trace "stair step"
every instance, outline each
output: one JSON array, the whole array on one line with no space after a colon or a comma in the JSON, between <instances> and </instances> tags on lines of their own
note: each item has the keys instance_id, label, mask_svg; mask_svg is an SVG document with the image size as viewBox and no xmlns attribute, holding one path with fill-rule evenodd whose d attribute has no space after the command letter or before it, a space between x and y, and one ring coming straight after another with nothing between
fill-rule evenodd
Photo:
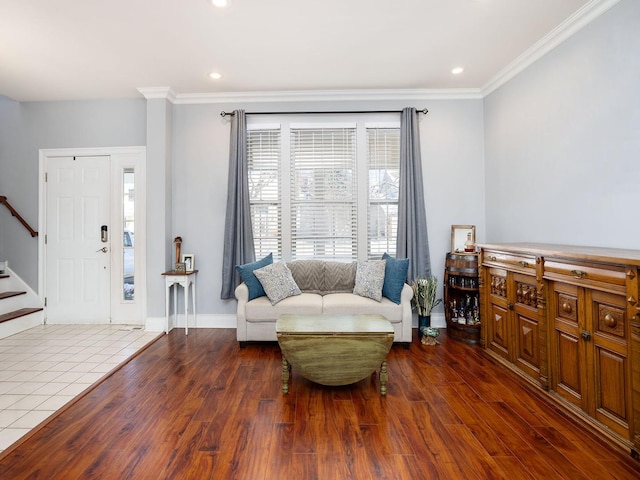
<instances>
[{"instance_id":1,"label":"stair step","mask_svg":"<svg viewBox=\"0 0 640 480\"><path fill-rule=\"evenodd\" d=\"M24 291L8 291L6 292L0 292L0 299L2 299L14 297L20 295L26 294L26 292Z\"/></svg>"},{"instance_id":2,"label":"stair step","mask_svg":"<svg viewBox=\"0 0 640 480\"><path fill-rule=\"evenodd\" d=\"M0 315L0 323L1 323L17 318L31 314L43 310L43 308L23 308L18 310L17 310Z\"/></svg>"}]
</instances>

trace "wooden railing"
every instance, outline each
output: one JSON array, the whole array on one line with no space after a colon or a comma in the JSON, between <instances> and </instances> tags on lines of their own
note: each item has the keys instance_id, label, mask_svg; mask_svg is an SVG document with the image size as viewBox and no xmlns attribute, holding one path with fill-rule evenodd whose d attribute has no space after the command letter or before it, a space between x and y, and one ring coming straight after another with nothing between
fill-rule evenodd
<instances>
[{"instance_id":1,"label":"wooden railing","mask_svg":"<svg viewBox=\"0 0 640 480\"><path fill-rule=\"evenodd\" d=\"M6 196L0 196L0 203L4 205L10 212L29 232L32 237L38 237L38 232L33 229L18 213L8 201Z\"/></svg>"}]
</instances>

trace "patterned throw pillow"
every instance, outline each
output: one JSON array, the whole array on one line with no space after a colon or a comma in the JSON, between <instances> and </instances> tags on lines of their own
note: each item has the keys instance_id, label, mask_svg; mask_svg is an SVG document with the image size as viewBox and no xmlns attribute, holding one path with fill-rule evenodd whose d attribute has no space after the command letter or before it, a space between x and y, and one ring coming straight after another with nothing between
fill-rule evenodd
<instances>
[{"instance_id":1,"label":"patterned throw pillow","mask_svg":"<svg viewBox=\"0 0 640 480\"><path fill-rule=\"evenodd\" d=\"M324 261L316 260L297 260L286 263L288 268L289 268L296 283L302 292L310 293L323 294L323 288Z\"/></svg>"},{"instance_id":2,"label":"patterned throw pillow","mask_svg":"<svg viewBox=\"0 0 640 480\"><path fill-rule=\"evenodd\" d=\"M243 265L237 265L235 268L247 286L249 291L249 301L265 295L265 292L262 286L254 274L255 270L264 267L273 263L273 256L271 252L267 256L255 262Z\"/></svg>"},{"instance_id":3,"label":"patterned throw pillow","mask_svg":"<svg viewBox=\"0 0 640 480\"><path fill-rule=\"evenodd\" d=\"M358 263L356 273L355 285L353 293L364 297L371 298L379 302L382 300L382 290L385 274L386 260L368 261Z\"/></svg>"},{"instance_id":4,"label":"patterned throw pillow","mask_svg":"<svg viewBox=\"0 0 640 480\"><path fill-rule=\"evenodd\" d=\"M291 272L284 262L278 262L254 271L255 275L262 285L272 305L276 304L282 300L288 297L302 294L293 278Z\"/></svg>"},{"instance_id":5,"label":"patterned throw pillow","mask_svg":"<svg viewBox=\"0 0 640 480\"><path fill-rule=\"evenodd\" d=\"M357 262L343 263L344 262L324 261L324 273L323 277L324 283L324 294L335 293L348 293L353 292L357 267Z\"/></svg>"}]
</instances>

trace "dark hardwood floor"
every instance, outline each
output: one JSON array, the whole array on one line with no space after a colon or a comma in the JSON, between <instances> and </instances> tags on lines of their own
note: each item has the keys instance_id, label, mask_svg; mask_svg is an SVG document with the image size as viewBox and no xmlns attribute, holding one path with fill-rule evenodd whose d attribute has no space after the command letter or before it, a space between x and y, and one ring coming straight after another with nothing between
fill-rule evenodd
<instances>
[{"instance_id":1,"label":"dark hardwood floor","mask_svg":"<svg viewBox=\"0 0 640 480\"><path fill-rule=\"evenodd\" d=\"M0 454L0 479L190 479L457 479L640 479L640 463L609 447L522 386L521 382L485 357L481 350L440 336L441 345L426 347L415 341L409 350L394 345L388 359L388 396L379 396L377 375L348 387L325 387L313 384L293 372L289 395L281 394L281 360L277 344L250 344L240 350L233 330L192 329L187 337L180 328L163 337L16 446Z\"/></svg>"}]
</instances>

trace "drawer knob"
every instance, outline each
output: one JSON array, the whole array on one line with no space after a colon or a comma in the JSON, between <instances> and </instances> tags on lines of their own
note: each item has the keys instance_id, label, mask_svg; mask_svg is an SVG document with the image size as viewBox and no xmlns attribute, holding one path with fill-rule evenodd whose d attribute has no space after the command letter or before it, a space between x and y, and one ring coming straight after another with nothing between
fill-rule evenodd
<instances>
[{"instance_id":1,"label":"drawer knob","mask_svg":"<svg viewBox=\"0 0 640 480\"><path fill-rule=\"evenodd\" d=\"M583 278L587 276L587 273L583 271L577 270L572 270L571 273L574 277L575 278Z\"/></svg>"},{"instance_id":2,"label":"drawer knob","mask_svg":"<svg viewBox=\"0 0 640 480\"><path fill-rule=\"evenodd\" d=\"M563 302L562 306L562 310L566 313L570 313L572 312L572 308L571 304L567 302Z\"/></svg>"},{"instance_id":3,"label":"drawer knob","mask_svg":"<svg viewBox=\"0 0 640 480\"><path fill-rule=\"evenodd\" d=\"M528 262L524 261L519 261L519 264L524 268L528 267Z\"/></svg>"},{"instance_id":4,"label":"drawer knob","mask_svg":"<svg viewBox=\"0 0 640 480\"><path fill-rule=\"evenodd\" d=\"M617 324L617 322L615 318L609 313L607 313L604 318L604 322L607 327L610 328L614 328Z\"/></svg>"},{"instance_id":5,"label":"drawer knob","mask_svg":"<svg viewBox=\"0 0 640 480\"><path fill-rule=\"evenodd\" d=\"M497 257L493 256L489 256L489 260L492 261L497 261Z\"/></svg>"}]
</instances>

